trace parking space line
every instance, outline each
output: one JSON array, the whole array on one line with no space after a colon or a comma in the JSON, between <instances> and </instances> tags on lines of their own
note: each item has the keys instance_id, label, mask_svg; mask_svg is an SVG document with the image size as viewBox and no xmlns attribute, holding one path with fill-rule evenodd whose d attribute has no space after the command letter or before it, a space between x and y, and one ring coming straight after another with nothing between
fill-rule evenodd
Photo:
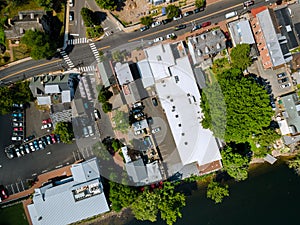
<instances>
[{"instance_id":1,"label":"parking space line","mask_svg":"<svg viewBox=\"0 0 300 225\"><path fill-rule=\"evenodd\" d=\"M38 173L34 173L33 175L32 173L32 176L36 176L37 174Z\"/></svg>"},{"instance_id":2,"label":"parking space line","mask_svg":"<svg viewBox=\"0 0 300 225\"><path fill-rule=\"evenodd\" d=\"M22 180L21 181L20 180L23 191L25 190Z\"/></svg>"},{"instance_id":3,"label":"parking space line","mask_svg":"<svg viewBox=\"0 0 300 225\"><path fill-rule=\"evenodd\" d=\"M15 183L17 188L18 192L20 192L20 190L17 183Z\"/></svg>"},{"instance_id":4,"label":"parking space line","mask_svg":"<svg viewBox=\"0 0 300 225\"><path fill-rule=\"evenodd\" d=\"M55 167L57 169L63 167L63 165L59 165Z\"/></svg>"},{"instance_id":5,"label":"parking space line","mask_svg":"<svg viewBox=\"0 0 300 225\"><path fill-rule=\"evenodd\" d=\"M43 170L42 173L45 173L49 170Z\"/></svg>"},{"instance_id":6,"label":"parking space line","mask_svg":"<svg viewBox=\"0 0 300 225\"><path fill-rule=\"evenodd\" d=\"M15 193L14 189L11 183L11 187L13 194Z\"/></svg>"},{"instance_id":7,"label":"parking space line","mask_svg":"<svg viewBox=\"0 0 300 225\"><path fill-rule=\"evenodd\" d=\"M72 152L74 157L75 161L77 161L76 157L75 152Z\"/></svg>"}]
</instances>

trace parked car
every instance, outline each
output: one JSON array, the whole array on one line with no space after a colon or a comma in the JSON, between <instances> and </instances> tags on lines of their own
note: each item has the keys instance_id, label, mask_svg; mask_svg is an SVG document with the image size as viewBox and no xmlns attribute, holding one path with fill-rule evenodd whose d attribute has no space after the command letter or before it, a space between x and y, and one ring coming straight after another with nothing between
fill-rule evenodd
<instances>
[{"instance_id":1,"label":"parked car","mask_svg":"<svg viewBox=\"0 0 300 225\"><path fill-rule=\"evenodd\" d=\"M182 25L175 26L175 31L182 30L180 29L185 29L186 27L186 25L184 24L180 24Z\"/></svg>"},{"instance_id":2,"label":"parked car","mask_svg":"<svg viewBox=\"0 0 300 225\"><path fill-rule=\"evenodd\" d=\"M13 131L23 131L23 128L21 127L15 127L14 126Z\"/></svg>"},{"instance_id":3,"label":"parked car","mask_svg":"<svg viewBox=\"0 0 300 225\"><path fill-rule=\"evenodd\" d=\"M156 98L152 98L152 102L154 106L158 106L158 103Z\"/></svg>"},{"instance_id":4,"label":"parked car","mask_svg":"<svg viewBox=\"0 0 300 225\"><path fill-rule=\"evenodd\" d=\"M48 135L46 136L47 144L50 145L52 144L51 139L52 138Z\"/></svg>"},{"instance_id":5,"label":"parked car","mask_svg":"<svg viewBox=\"0 0 300 225\"><path fill-rule=\"evenodd\" d=\"M189 11L185 12L183 16L186 17L193 14L193 11Z\"/></svg>"},{"instance_id":6,"label":"parked car","mask_svg":"<svg viewBox=\"0 0 300 225\"><path fill-rule=\"evenodd\" d=\"M44 145L42 140L41 139L38 141L39 147L40 149L44 149L45 147L45 145Z\"/></svg>"},{"instance_id":7,"label":"parked car","mask_svg":"<svg viewBox=\"0 0 300 225\"><path fill-rule=\"evenodd\" d=\"M15 117L11 120L14 122L22 122L23 120L24 119L19 117Z\"/></svg>"},{"instance_id":8,"label":"parked car","mask_svg":"<svg viewBox=\"0 0 300 225\"><path fill-rule=\"evenodd\" d=\"M22 156L20 152L20 150L17 146L17 148L15 148L15 152L17 156L17 157L21 157Z\"/></svg>"},{"instance_id":9,"label":"parked car","mask_svg":"<svg viewBox=\"0 0 300 225\"><path fill-rule=\"evenodd\" d=\"M154 134L160 131L161 131L161 127L157 127L153 129L152 130L152 134Z\"/></svg>"},{"instance_id":10,"label":"parked car","mask_svg":"<svg viewBox=\"0 0 300 225\"><path fill-rule=\"evenodd\" d=\"M19 148L19 150L21 154L21 155L25 155L26 151L25 153L25 149L23 145L22 144Z\"/></svg>"},{"instance_id":11,"label":"parked car","mask_svg":"<svg viewBox=\"0 0 300 225\"><path fill-rule=\"evenodd\" d=\"M166 35L166 39L171 39L176 37L177 36L173 33L168 34Z\"/></svg>"},{"instance_id":12,"label":"parked car","mask_svg":"<svg viewBox=\"0 0 300 225\"><path fill-rule=\"evenodd\" d=\"M194 12L195 13L199 13L200 11L204 11L205 8L203 7L199 8L194 9L193 13Z\"/></svg>"},{"instance_id":13,"label":"parked car","mask_svg":"<svg viewBox=\"0 0 300 225\"><path fill-rule=\"evenodd\" d=\"M152 23L151 26L153 28L161 25L161 22L160 21L156 21Z\"/></svg>"},{"instance_id":14,"label":"parked car","mask_svg":"<svg viewBox=\"0 0 300 225\"><path fill-rule=\"evenodd\" d=\"M243 3L244 7L248 7L254 4L254 1L253 0L250 0L246 1Z\"/></svg>"},{"instance_id":15,"label":"parked car","mask_svg":"<svg viewBox=\"0 0 300 225\"><path fill-rule=\"evenodd\" d=\"M72 7L74 6L74 4L73 0L69 0L69 6Z\"/></svg>"},{"instance_id":16,"label":"parked car","mask_svg":"<svg viewBox=\"0 0 300 225\"><path fill-rule=\"evenodd\" d=\"M3 185L0 185L0 202L8 198L9 195L7 191L6 190Z\"/></svg>"},{"instance_id":17,"label":"parked car","mask_svg":"<svg viewBox=\"0 0 300 225\"><path fill-rule=\"evenodd\" d=\"M286 76L287 75L283 72L279 74L277 74L277 78L282 78Z\"/></svg>"},{"instance_id":18,"label":"parked car","mask_svg":"<svg viewBox=\"0 0 300 225\"><path fill-rule=\"evenodd\" d=\"M42 131L43 129L47 129L52 127L52 124L50 123L46 124L45 124L41 126Z\"/></svg>"},{"instance_id":19,"label":"parked car","mask_svg":"<svg viewBox=\"0 0 300 225\"><path fill-rule=\"evenodd\" d=\"M94 116L96 120L100 119L101 117L101 116L98 110L96 109L94 109Z\"/></svg>"},{"instance_id":20,"label":"parked car","mask_svg":"<svg viewBox=\"0 0 300 225\"><path fill-rule=\"evenodd\" d=\"M160 37L156 38L152 41L155 43L161 41L165 40L164 39L163 37Z\"/></svg>"},{"instance_id":21,"label":"parked car","mask_svg":"<svg viewBox=\"0 0 300 225\"><path fill-rule=\"evenodd\" d=\"M285 83L287 84L283 84L279 87L284 88L292 86L291 85L291 83Z\"/></svg>"},{"instance_id":22,"label":"parked car","mask_svg":"<svg viewBox=\"0 0 300 225\"><path fill-rule=\"evenodd\" d=\"M13 127L23 127L23 123L21 122L13 122Z\"/></svg>"},{"instance_id":23,"label":"parked car","mask_svg":"<svg viewBox=\"0 0 300 225\"><path fill-rule=\"evenodd\" d=\"M138 102L134 104L133 103L133 108L139 108L143 107L142 102Z\"/></svg>"},{"instance_id":24,"label":"parked car","mask_svg":"<svg viewBox=\"0 0 300 225\"><path fill-rule=\"evenodd\" d=\"M87 127L88 129L89 135L91 136L95 135L94 134L92 127L93 126L89 126Z\"/></svg>"},{"instance_id":25,"label":"parked car","mask_svg":"<svg viewBox=\"0 0 300 225\"><path fill-rule=\"evenodd\" d=\"M72 11L70 11L69 18L70 21L73 21L74 19L74 12Z\"/></svg>"},{"instance_id":26,"label":"parked car","mask_svg":"<svg viewBox=\"0 0 300 225\"><path fill-rule=\"evenodd\" d=\"M145 27L141 27L140 30L142 32L149 29L151 27L147 26L143 26Z\"/></svg>"},{"instance_id":27,"label":"parked car","mask_svg":"<svg viewBox=\"0 0 300 225\"><path fill-rule=\"evenodd\" d=\"M201 25L197 25L193 26L193 27L191 31L192 32L197 30L201 28Z\"/></svg>"},{"instance_id":28,"label":"parked car","mask_svg":"<svg viewBox=\"0 0 300 225\"><path fill-rule=\"evenodd\" d=\"M8 158L11 159L15 157L14 151L13 148L9 148L5 149L5 152Z\"/></svg>"},{"instance_id":29,"label":"parked car","mask_svg":"<svg viewBox=\"0 0 300 225\"><path fill-rule=\"evenodd\" d=\"M162 24L164 24L164 25L172 21L172 19L164 19L163 21L162 19Z\"/></svg>"},{"instance_id":30,"label":"parked car","mask_svg":"<svg viewBox=\"0 0 300 225\"><path fill-rule=\"evenodd\" d=\"M23 109L23 104L19 104L14 103L13 102L12 107L18 109Z\"/></svg>"},{"instance_id":31,"label":"parked car","mask_svg":"<svg viewBox=\"0 0 300 225\"><path fill-rule=\"evenodd\" d=\"M178 20L182 18L182 17L181 13L178 17L173 17L174 22L175 21Z\"/></svg>"},{"instance_id":32,"label":"parked car","mask_svg":"<svg viewBox=\"0 0 300 225\"><path fill-rule=\"evenodd\" d=\"M13 113L12 116L15 117L20 117L18 118L23 117L23 114L21 113Z\"/></svg>"},{"instance_id":33,"label":"parked car","mask_svg":"<svg viewBox=\"0 0 300 225\"><path fill-rule=\"evenodd\" d=\"M50 134L52 143L56 143L55 135L54 134Z\"/></svg>"},{"instance_id":34,"label":"parked car","mask_svg":"<svg viewBox=\"0 0 300 225\"><path fill-rule=\"evenodd\" d=\"M46 136L42 136L44 137L41 137L41 139L46 147L47 144L48 146L48 144Z\"/></svg>"},{"instance_id":35,"label":"parked car","mask_svg":"<svg viewBox=\"0 0 300 225\"><path fill-rule=\"evenodd\" d=\"M89 137L88 129L85 127L83 129L83 133L84 137Z\"/></svg>"},{"instance_id":36,"label":"parked car","mask_svg":"<svg viewBox=\"0 0 300 225\"><path fill-rule=\"evenodd\" d=\"M140 135L144 133L144 130L138 130L133 133L136 135Z\"/></svg>"},{"instance_id":37,"label":"parked car","mask_svg":"<svg viewBox=\"0 0 300 225\"><path fill-rule=\"evenodd\" d=\"M28 136L28 137L24 139L24 143L34 139L35 137L35 135L32 135Z\"/></svg>"},{"instance_id":38,"label":"parked car","mask_svg":"<svg viewBox=\"0 0 300 225\"><path fill-rule=\"evenodd\" d=\"M202 22L201 27L206 27L212 24L210 23L212 22L208 21L203 23Z\"/></svg>"},{"instance_id":39,"label":"parked car","mask_svg":"<svg viewBox=\"0 0 300 225\"><path fill-rule=\"evenodd\" d=\"M60 135L56 134L55 135L57 142L58 143L62 142L61 141L60 138Z\"/></svg>"},{"instance_id":40,"label":"parked car","mask_svg":"<svg viewBox=\"0 0 300 225\"><path fill-rule=\"evenodd\" d=\"M282 83L280 84L287 82L289 80L287 79L289 78L285 77L281 79L278 79L278 83Z\"/></svg>"},{"instance_id":41,"label":"parked car","mask_svg":"<svg viewBox=\"0 0 300 225\"><path fill-rule=\"evenodd\" d=\"M136 119L138 119L144 116L144 113L142 112L135 114L134 117Z\"/></svg>"},{"instance_id":42,"label":"parked car","mask_svg":"<svg viewBox=\"0 0 300 225\"><path fill-rule=\"evenodd\" d=\"M35 151L35 146L34 148L33 142L29 142L28 144L31 150L31 151Z\"/></svg>"},{"instance_id":43,"label":"parked car","mask_svg":"<svg viewBox=\"0 0 300 225\"><path fill-rule=\"evenodd\" d=\"M22 137L18 136L12 136L11 139L13 141L21 141L22 139Z\"/></svg>"},{"instance_id":44,"label":"parked car","mask_svg":"<svg viewBox=\"0 0 300 225\"><path fill-rule=\"evenodd\" d=\"M24 147L27 154L31 153L30 152L30 149L29 144L25 144Z\"/></svg>"},{"instance_id":45,"label":"parked car","mask_svg":"<svg viewBox=\"0 0 300 225\"><path fill-rule=\"evenodd\" d=\"M52 122L50 118L42 120L42 124L45 124L52 123Z\"/></svg>"}]
</instances>

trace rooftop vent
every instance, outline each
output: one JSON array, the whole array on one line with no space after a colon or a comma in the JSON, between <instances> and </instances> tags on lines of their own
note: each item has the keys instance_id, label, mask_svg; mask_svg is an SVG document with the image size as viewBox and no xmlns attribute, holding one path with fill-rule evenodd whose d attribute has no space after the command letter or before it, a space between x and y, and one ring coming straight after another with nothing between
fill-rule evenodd
<instances>
[{"instance_id":1,"label":"rooftop vent","mask_svg":"<svg viewBox=\"0 0 300 225\"><path fill-rule=\"evenodd\" d=\"M22 28L20 28L20 34L24 34L24 29Z\"/></svg>"},{"instance_id":2,"label":"rooftop vent","mask_svg":"<svg viewBox=\"0 0 300 225\"><path fill-rule=\"evenodd\" d=\"M34 13L30 13L30 18L33 19L34 19Z\"/></svg>"},{"instance_id":3,"label":"rooftop vent","mask_svg":"<svg viewBox=\"0 0 300 225\"><path fill-rule=\"evenodd\" d=\"M19 20L23 20L23 14L21 13L19 13Z\"/></svg>"},{"instance_id":4,"label":"rooftop vent","mask_svg":"<svg viewBox=\"0 0 300 225\"><path fill-rule=\"evenodd\" d=\"M179 127L181 127L181 124L178 124Z\"/></svg>"}]
</instances>

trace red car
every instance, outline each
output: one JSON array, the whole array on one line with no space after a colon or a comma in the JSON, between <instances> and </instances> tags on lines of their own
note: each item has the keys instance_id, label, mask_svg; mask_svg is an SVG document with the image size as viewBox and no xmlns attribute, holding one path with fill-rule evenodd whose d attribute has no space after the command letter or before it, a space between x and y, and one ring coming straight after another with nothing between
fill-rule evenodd
<instances>
[{"instance_id":1,"label":"red car","mask_svg":"<svg viewBox=\"0 0 300 225\"><path fill-rule=\"evenodd\" d=\"M21 127L16 127L12 129L15 131L23 131L23 128Z\"/></svg>"},{"instance_id":2,"label":"red car","mask_svg":"<svg viewBox=\"0 0 300 225\"><path fill-rule=\"evenodd\" d=\"M212 24L210 23L212 22L205 22L201 24L201 27L206 27Z\"/></svg>"},{"instance_id":3,"label":"red car","mask_svg":"<svg viewBox=\"0 0 300 225\"><path fill-rule=\"evenodd\" d=\"M55 135L54 134L50 134L51 138L53 144L56 143Z\"/></svg>"},{"instance_id":4,"label":"red car","mask_svg":"<svg viewBox=\"0 0 300 225\"><path fill-rule=\"evenodd\" d=\"M4 187L2 184L0 187L0 203L3 199L4 200L8 198L8 194L4 188Z\"/></svg>"},{"instance_id":5,"label":"red car","mask_svg":"<svg viewBox=\"0 0 300 225\"><path fill-rule=\"evenodd\" d=\"M46 119L42 121L43 124L47 124L52 122L50 118Z\"/></svg>"}]
</instances>

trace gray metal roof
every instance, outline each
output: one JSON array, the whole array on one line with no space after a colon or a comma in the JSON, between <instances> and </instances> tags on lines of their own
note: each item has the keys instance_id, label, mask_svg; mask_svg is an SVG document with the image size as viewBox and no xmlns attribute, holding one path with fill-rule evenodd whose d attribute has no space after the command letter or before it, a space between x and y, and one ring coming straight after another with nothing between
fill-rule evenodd
<instances>
[{"instance_id":1,"label":"gray metal roof","mask_svg":"<svg viewBox=\"0 0 300 225\"><path fill-rule=\"evenodd\" d=\"M144 60L137 62L137 64L141 78L144 88L146 88L150 86L154 85L154 79L150 65L148 61L149 60Z\"/></svg>"},{"instance_id":2,"label":"gray metal roof","mask_svg":"<svg viewBox=\"0 0 300 225\"><path fill-rule=\"evenodd\" d=\"M107 87L108 87L113 83L112 80L114 80L114 77L112 69L109 61L104 61L99 63L98 62L98 66L100 77L104 86Z\"/></svg>"},{"instance_id":3,"label":"gray metal roof","mask_svg":"<svg viewBox=\"0 0 300 225\"><path fill-rule=\"evenodd\" d=\"M294 93L289 95L281 97L282 100L284 105L287 116L287 118L286 119L289 126L294 126L296 129L296 133L300 132L300 108L299 110L300 103L297 94Z\"/></svg>"},{"instance_id":4,"label":"gray metal roof","mask_svg":"<svg viewBox=\"0 0 300 225\"><path fill-rule=\"evenodd\" d=\"M96 158L94 158L85 162L72 167L72 172L74 180L68 178L59 182L62 184L50 184L40 189L36 189L33 198L33 204L29 205L28 208L33 225L64 225L72 223L109 211L109 209L100 180L99 170L95 172L97 165ZM81 180L86 180L86 182L80 183ZM97 173L99 176L95 177Z\"/></svg>"},{"instance_id":5,"label":"gray metal roof","mask_svg":"<svg viewBox=\"0 0 300 225\"><path fill-rule=\"evenodd\" d=\"M71 101L71 95L70 90L65 90L61 92L62 96L62 103L72 102Z\"/></svg>"},{"instance_id":6,"label":"gray metal roof","mask_svg":"<svg viewBox=\"0 0 300 225\"><path fill-rule=\"evenodd\" d=\"M43 96L41 97L37 97L38 106L39 105L51 105L51 97L49 96Z\"/></svg>"},{"instance_id":7,"label":"gray metal roof","mask_svg":"<svg viewBox=\"0 0 300 225\"><path fill-rule=\"evenodd\" d=\"M291 55L288 50L286 37L281 35L281 34L276 32L271 14L269 9L267 9L257 14L257 17L259 21L259 23L265 39L269 54L272 60L271 60L274 67L277 66L284 64L287 62L291 61L292 59Z\"/></svg>"},{"instance_id":8,"label":"gray metal roof","mask_svg":"<svg viewBox=\"0 0 300 225\"><path fill-rule=\"evenodd\" d=\"M254 44L255 42L251 28L248 20L244 19L240 19L232 22L228 24L229 29L234 45L246 43L247 44Z\"/></svg>"},{"instance_id":9,"label":"gray metal roof","mask_svg":"<svg viewBox=\"0 0 300 225\"><path fill-rule=\"evenodd\" d=\"M60 86L56 84L54 85L47 85L49 84L45 85L45 92L46 94L50 94L61 93L61 91L59 87Z\"/></svg>"},{"instance_id":10,"label":"gray metal roof","mask_svg":"<svg viewBox=\"0 0 300 225\"><path fill-rule=\"evenodd\" d=\"M146 168L144 164L142 159L140 157L138 160L127 163L125 165L128 175L131 177L133 181L137 183L142 181L146 179L147 177L147 173Z\"/></svg>"},{"instance_id":11,"label":"gray metal roof","mask_svg":"<svg viewBox=\"0 0 300 225\"><path fill-rule=\"evenodd\" d=\"M129 64L127 63L122 64L118 62L115 66L115 69L117 76L120 85L127 84L133 81L133 76L130 69Z\"/></svg>"}]
</instances>

